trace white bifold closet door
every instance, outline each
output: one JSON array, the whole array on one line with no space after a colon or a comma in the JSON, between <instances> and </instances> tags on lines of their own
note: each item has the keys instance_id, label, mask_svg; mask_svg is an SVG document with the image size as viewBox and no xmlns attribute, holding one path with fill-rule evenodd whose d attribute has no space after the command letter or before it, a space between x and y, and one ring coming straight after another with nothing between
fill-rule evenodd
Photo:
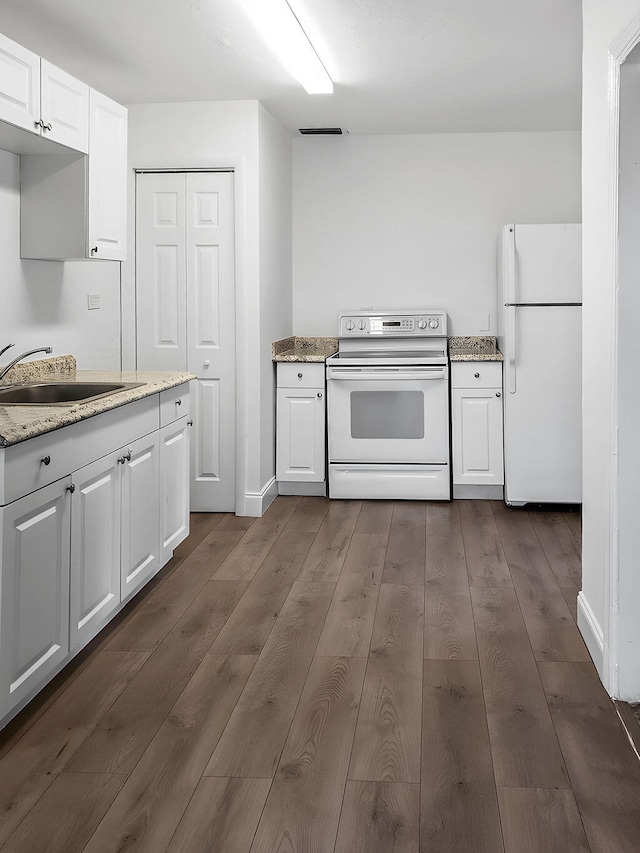
<instances>
[{"instance_id":1,"label":"white bifold closet door","mask_svg":"<svg viewBox=\"0 0 640 853\"><path fill-rule=\"evenodd\" d=\"M191 479L191 510L196 511L233 511L235 506L235 301L233 172L205 172L167 173L138 173L136 184L136 286L137 370L190 371L198 377L191 387L191 409L194 426L191 437L192 474Z\"/></svg>"}]
</instances>

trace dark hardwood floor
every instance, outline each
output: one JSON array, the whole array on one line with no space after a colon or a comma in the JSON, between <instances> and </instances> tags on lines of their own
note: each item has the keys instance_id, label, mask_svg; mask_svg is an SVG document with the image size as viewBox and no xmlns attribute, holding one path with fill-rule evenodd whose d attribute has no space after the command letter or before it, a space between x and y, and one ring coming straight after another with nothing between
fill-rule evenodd
<instances>
[{"instance_id":1,"label":"dark hardwood floor","mask_svg":"<svg viewBox=\"0 0 640 853\"><path fill-rule=\"evenodd\" d=\"M0 734L0 850L20 853L137 851L187 853L633 853L640 850L640 764L612 703L600 683L575 624L575 599L580 586L580 521L576 513L509 509L500 502L458 501L451 503L334 501L318 498L279 497L260 520L217 514L192 516L192 531L161 575Z\"/></svg>"}]
</instances>

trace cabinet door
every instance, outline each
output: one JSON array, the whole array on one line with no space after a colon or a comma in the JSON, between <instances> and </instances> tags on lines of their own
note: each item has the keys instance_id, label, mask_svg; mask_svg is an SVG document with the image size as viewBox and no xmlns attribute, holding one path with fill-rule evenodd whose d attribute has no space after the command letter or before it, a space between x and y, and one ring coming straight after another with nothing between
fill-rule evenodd
<instances>
[{"instance_id":1,"label":"cabinet door","mask_svg":"<svg viewBox=\"0 0 640 853\"><path fill-rule=\"evenodd\" d=\"M74 490L71 503L71 574L70 597L70 647L72 651L82 646L98 633L120 602L120 453L112 453L82 468L73 474Z\"/></svg>"},{"instance_id":2,"label":"cabinet door","mask_svg":"<svg viewBox=\"0 0 640 853\"><path fill-rule=\"evenodd\" d=\"M188 418L185 417L161 429L160 437L160 564L164 565L171 557L176 546L185 539L189 532L189 475L190 467Z\"/></svg>"},{"instance_id":3,"label":"cabinet door","mask_svg":"<svg viewBox=\"0 0 640 853\"><path fill-rule=\"evenodd\" d=\"M0 120L39 134L38 122L40 115L40 57L4 36L0 34Z\"/></svg>"},{"instance_id":4,"label":"cabinet door","mask_svg":"<svg viewBox=\"0 0 640 853\"><path fill-rule=\"evenodd\" d=\"M43 124L42 134L47 138L84 153L88 153L89 133L89 86L85 84L43 59L41 63L41 106L40 113Z\"/></svg>"},{"instance_id":5,"label":"cabinet door","mask_svg":"<svg viewBox=\"0 0 640 853\"><path fill-rule=\"evenodd\" d=\"M126 255L127 171L127 109L91 88L90 93L89 149L89 189L88 234L88 256L99 259L124 260Z\"/></svg>"},{"instance_id":6,"label":"cabinet door","mask_svg":"<svg viewBox=\"0 0 640 853\"><path fill-rule=\"evenodd\" d=\"M503 468L503 445L502 402L499 388L481 389L452 389L453 431L453 484L469 484L500 485L504 483Z\"/></svg>"},{"instance_id":7,"label":"cabinet door","mask_svg":"<svg viewBox=\"0 0 640 853\"><path fill-rule=\"evenodd\" d=\"M276 480L299 482L303 481L320 482L325 479L325 404L323 388L277 388L277 421Z\"/></svg>"},{"instance_id":8,"label":"cabinet door","mask_svg":"<svg viewBox=\"0 0 640 853\"><path fill-rule=\"evenodd\" d=\"M132 443L123 452L125 460L122 466L121 513L121 597L123 601L142 586L157 571L159 564L159 518L157 497L159 493L159 438L157 431Z\"/></svg>"},{"instance_id":9,"label":"cabinet door","mask_svg":"<svg viewBox=\"0 0 640 853\"><path fill-rule=\"evenodd\" d=\"M2 541L0 673L0 717L45 683L50 675L68 655L69 621L69 562L70 522L69 477L39 490L2 508Z\"/></svg>"}]
</instances>

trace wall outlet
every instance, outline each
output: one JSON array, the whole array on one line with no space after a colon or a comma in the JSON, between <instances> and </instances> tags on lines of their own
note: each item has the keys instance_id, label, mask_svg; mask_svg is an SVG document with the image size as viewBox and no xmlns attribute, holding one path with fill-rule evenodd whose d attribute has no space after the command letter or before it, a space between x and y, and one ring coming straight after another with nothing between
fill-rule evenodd
<instances>
[{"instance_id":1,"label":"wall outlet","mask_svg":"<svg viewBox=\"0 0 640 853\"><path fill-rule=\"evenodd\" d=\"M479 332L490 332L491 328L491 315L488 313L480 315Z\"/></svg>"},{"instance_id":2,"label":"wall outlet","mask_svg":"<svg viewBox=\"0 0 640 853\"><path fill-rule=\"evenodd\" d=\"M87 310L93 310L100 308L100 294L87 294Z\"/></svg>"}]
</instances>

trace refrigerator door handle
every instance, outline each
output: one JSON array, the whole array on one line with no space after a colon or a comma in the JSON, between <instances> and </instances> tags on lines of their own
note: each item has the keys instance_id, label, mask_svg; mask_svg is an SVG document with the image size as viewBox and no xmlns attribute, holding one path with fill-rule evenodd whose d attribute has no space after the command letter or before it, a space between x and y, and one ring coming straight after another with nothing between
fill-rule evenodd
<instances>
[{"instance_id":1,"label":"refrigerator door handle","mask_svg":"<svg viewBox=\"0 0 640 853\"><path fill-rule=\"evenodd\" d=\"M507 334L508 348L507 356L509 365L508 376L508 391L515 394L516 388L516 359L517 353L516 330L516 311L515 306L507 306Z\"/></svg>"}]
</instances>

